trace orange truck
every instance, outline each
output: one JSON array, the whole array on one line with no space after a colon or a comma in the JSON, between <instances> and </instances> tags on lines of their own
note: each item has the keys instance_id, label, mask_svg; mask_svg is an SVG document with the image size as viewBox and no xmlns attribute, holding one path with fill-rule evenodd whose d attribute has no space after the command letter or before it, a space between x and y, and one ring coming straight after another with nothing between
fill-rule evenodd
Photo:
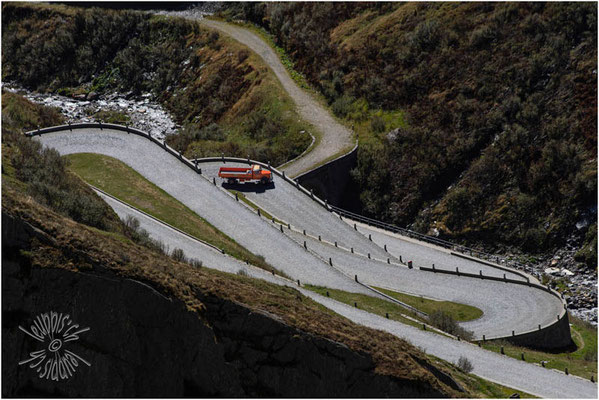
<instances>
[{"instance_id":1,"label":"orange truck","mask_svg":"<svg viewBox=\"0 0 599 400\"><path fill-rule=\"evenodd\" d=\"M249 167L220 167L218 175L221 178L226 179L229 184L248 181L258 181L265 185L271 183L273 180L271 171L263 169L260 165L253 164Z\"/></svg>"}]
</instances>

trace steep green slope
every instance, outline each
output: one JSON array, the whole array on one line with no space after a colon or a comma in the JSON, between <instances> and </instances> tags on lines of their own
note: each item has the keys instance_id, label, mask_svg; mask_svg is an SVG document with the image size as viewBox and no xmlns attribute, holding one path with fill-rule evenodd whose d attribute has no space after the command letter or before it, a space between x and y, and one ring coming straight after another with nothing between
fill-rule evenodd
<instances>
[{"instance_id":1,"label":"steep green slope","mask_svg":"<svg viewBox=\"0 0 599 400\"><path fill-rule=\"evenodd\" d=\"M327 3L254 3L231 5L222 16L251 21L268 29L293 60L297 69L326 97L334 113L355 123L361 141L357 168L351 172L358 185L363 214L430 233L437 229L441 236L489 246L508 245L533 252L560 246L571 233L578 233L581 243L588 227L577 231L576 222L594 219L596 210L597 146L596 106L597 8L592 3ZM579 256L595 266L596 255L586 253ZM404 118L382 118L393 113Z\"/></svg>"},{"instance_id":2,"label":"steep green slope","mask_svg":"<svg viewBox=\"0 0 599 400\"><path fill-rule=\"evenodd\" d=\"M191 157L216 155L247 156L278 165L302 153L310 144L309 125L303 122L295 111L293 102L286 94L278 81L260 58L236 42L188 20L132 11L118 11L93 8L85 9L54 5L15 3L4 3L2 7L2 80L15 80L29 88L68 95L96 93L129 92L133 95L149 93L169 110L182 127L181 134L168 137L169 143Z\"/></svg>"}]
</instances>

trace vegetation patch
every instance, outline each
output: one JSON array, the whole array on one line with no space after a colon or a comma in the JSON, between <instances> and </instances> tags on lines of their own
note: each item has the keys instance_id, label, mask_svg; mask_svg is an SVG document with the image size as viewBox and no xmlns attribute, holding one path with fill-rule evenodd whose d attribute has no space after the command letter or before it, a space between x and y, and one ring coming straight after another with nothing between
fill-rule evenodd
<instances>
[{"instance_id":1,"label":"vegetation patch","mask_svg":"<svg viewBox=\"0 0 599 400\"><path fill-rule=\"evenodd\" d=\"M482 310L472 306L448 301L440 301L429 299L419 296L410 295L386 289L376 287L374 288L394 298L430 315L438 311L444 312L458 322L462 322L474 320L481 317L483 314Z\"/></svg>"},{"instance_id":2,"label":"vegetation patch","mask_svg":"<svg viewBox=\"0 0 599 400\"><path fill-rule=\"evenodd\" d=\"M127 10L85 9L41 4L7 3L2 5L2 22L3 80L15 80L31 89L61 93L68 95L106 92L116 90L137 95L150 93L171 113L182 128L179 133L166 139L170 145L190 157L224 155L251 158L278 165L299 155L309 146L312 127L301 119L295 110L295 106L273 74L260 58L238 43L194 21ZM204 137L202 129L217 126L222 135L216 139ZM125 116L107 115L105 119L124 120Z\"/></svg>"},{"instance_id":3,"label":"vegetation patch","mask_svg":"<svg viewBox=\"0 0 599 400\"><path fill-rule=\"evenodd\" d=\"M564 372L567 367L569 373L575 375L588 379L592 377L597 381L597 328L588 323L570 315L569 316L571 327L571 335L575 345L575 350L569 349L558 352L545 352L517 346L511 344L505 341L488 341L482 344L483 348L496 352L501 352L502 346L506 356L521 360L524 353L524 361L540 365L543 361L546 368L551 368Z\"/></svg>"}]
</instances>

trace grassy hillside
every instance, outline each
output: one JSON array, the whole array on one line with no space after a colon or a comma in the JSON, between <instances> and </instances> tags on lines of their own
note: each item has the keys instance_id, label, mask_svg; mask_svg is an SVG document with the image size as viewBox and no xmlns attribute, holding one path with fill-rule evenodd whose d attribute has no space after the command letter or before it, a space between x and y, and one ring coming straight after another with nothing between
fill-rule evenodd
<instances>
[{"instance_id":1,"label":"grassy hillside","mask_svg":"<svg viewBox=\"0 0 599 400\"><path fill-rule=\"evenodd\" d=\"M267 29L292 59L296 68L327 99L334 113L354 124L361 137L357 168L351 172L359 188L363 214L430 233L436 228L443 237L489 246L506 245L533 252L559 247L573 231L587 245L578 258L592 266L596 264L596 224L578 231L574 224L585 219L595 220L597 201L597 103L597 8L593 3L331 3L232 4L223 16L251 21Z\"/></svg>"},{"instance_id":2,"label":"grassy hillside","mask_svg":"<svg viewBox=\"0 0 599 400\"><path fill-rule=\"evenodd\" d=\"M309 126L300 119L277 79L259 58L237 43L192 21L131 11L117 11L94 8L82 9L60 5L3 3L2 10L2 79L16 81L32 89L69 95L76 94L126 92L137 95L149 92L172 113L181 127L181 134L169 137L169 143L190 157L216 155L247 156L277 165L302 153L310 145Z\"/></svg>"}]
</instances>

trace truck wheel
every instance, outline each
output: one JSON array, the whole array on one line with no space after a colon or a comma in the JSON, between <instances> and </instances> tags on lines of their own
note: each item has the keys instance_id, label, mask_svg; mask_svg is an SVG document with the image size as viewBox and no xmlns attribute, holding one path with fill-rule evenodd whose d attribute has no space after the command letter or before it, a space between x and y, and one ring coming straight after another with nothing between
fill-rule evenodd
<instances>
[{"instance_id":1,"label":"truck wheel","mask_svg":"<svg viewBox=\"0 0 599 400\"><path fill-rule=\"evenodd\" d=\"M265 177L261 179L261 183L264 185L267 185L268 183L268 178Z\"/></svg>"},{"instance_id":2,"label":"truck wheel","mask_svg":"<svg viewBox=\"0 0 599 400\"><path fill-rule=\"evenodd\" d=\"M227 182L229 183L227 184L234 184L236 183L236 179L232 178L229 178Z\"/></svg>"}]
</instances>

